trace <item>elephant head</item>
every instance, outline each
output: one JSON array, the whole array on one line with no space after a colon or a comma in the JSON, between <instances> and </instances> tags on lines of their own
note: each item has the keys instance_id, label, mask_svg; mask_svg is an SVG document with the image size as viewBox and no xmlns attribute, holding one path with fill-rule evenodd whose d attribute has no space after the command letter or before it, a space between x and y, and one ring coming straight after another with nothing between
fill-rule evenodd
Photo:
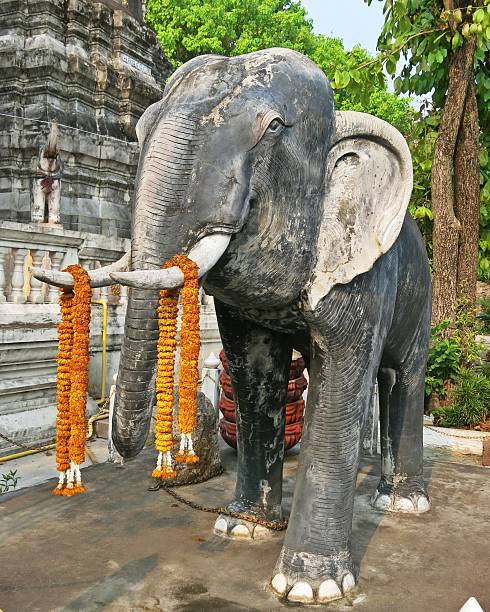
<instances>
[{"instance_id":1,"label":"elephant head","mask_svg":"<svg viewBox=\"0 0 490 612\"><path fill-rule=\"evenodd\" d=\"M118 282L131 286L117 387L114 433L116 446L125 458L139 453L145 442L151 418L150 386L156 359L158 289L177 287L184 281L179 268L159 269L174 254L186 253L198 264L208 292L229 303L251 307L274 308L301 301L304 308L313 308L335 283L345 283L371 267L379 256L390 248L400 231L411 190L411 162L406 143L396 130L380 120L358 113L335 113L331 88L323 72L305 56L287 49L270 49L232 58L209 55L193 59L178 69L167 83L162 100L149 107L138 122L137 131L141 152L135 187L131 255L110 267L93 272L93 286ZM35 270L36 277L60 285L70 285L69 274ZM130 271L121 271L129 263Z\"/></svg>"}]
</instances>

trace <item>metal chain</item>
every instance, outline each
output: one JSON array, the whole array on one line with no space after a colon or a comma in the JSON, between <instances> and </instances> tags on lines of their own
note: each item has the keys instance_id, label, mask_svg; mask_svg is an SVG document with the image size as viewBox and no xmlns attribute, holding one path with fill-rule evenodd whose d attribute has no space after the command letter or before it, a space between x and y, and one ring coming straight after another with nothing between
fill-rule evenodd
<instances>
[{"instance_id":1,"label":"metal chain","mask_svg":"<svg viewBox=\"0 0 490 612\"><path fill-rule=\"evenodd\" d=\"M30 447L26 445L19 441L16 441L10 438L6 435L0 432L0 437L9 443L16 447L21 448L28 451L42 449L42 447ZM99 412L95 415L96 417L101 416L104 410L109 404L110 398L107 398L104 402L99 408Z\"/></svg>"},{"instance_id":2,"label":"metal chain","mask_svg":"<svg viewBox=\"0 0 490 612\"><path fill-rule=\"evenodd\" d=\"M285 519L281 521L270 521L243 513L235 512L231 511L224 507L207 507L187 499L175 492L174 488L160 482L156 487L153 487L149 490L155 490L162 489L176 500L194 509L215 514L220 514L243 520L266 527L266 528L277 531L282 531L286 529L289 522Z\"/></svg>"},{"instance_id":3,"label":"metal chain","mask_svg":"<svg viewBox=\"0 0 490 612\"><path fill-rule=\"evenodd\" d=\"M468 436L463 436L456 434L451 434L444 431L440 431L440 429L435 427L431 427L430 425L423 425L428 429L436 433L440 433L443 436L450 438L463 438L466 440L485 440L486 436L484 434L488 432L484 431L478 431L475 429L469 429L465 431L469 431L482 434L481 436L472 437Z\"/></svg>"},{"instance_id":4,"label":"metal chain","mask_svg":"<svg viewBox=\"0 0 490 612\"><path fill-rule=\"evenodd\" d=\"M11 439L7 436L1 433L0 432L0 437L16 447L22 448L29 451L31 450L35 450L35 448L29 447L18 441L15 441Z\"/></svg>"}]
</instances>

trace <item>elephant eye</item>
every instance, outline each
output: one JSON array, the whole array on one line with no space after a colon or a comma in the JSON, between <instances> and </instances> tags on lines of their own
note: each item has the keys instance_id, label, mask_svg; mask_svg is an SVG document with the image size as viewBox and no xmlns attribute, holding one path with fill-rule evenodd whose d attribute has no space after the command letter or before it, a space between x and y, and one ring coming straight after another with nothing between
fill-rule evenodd
<instances>
[{"instance_id":1,"label":"elephant eye","mask_svg":"<svg viewBox=\"0 0 490 612\"><path fill-rule=\"evenodd\" d=\"M271 122L266 130L270 133L277 133L284 125L280 119L276 118L271 121Z\"/></svg>"}]
</instances>

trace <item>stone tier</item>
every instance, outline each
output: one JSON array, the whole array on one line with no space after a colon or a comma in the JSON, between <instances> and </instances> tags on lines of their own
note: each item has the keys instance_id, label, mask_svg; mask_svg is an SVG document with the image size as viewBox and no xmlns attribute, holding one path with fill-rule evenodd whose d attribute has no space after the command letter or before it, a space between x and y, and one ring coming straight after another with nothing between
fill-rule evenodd
<instances>
[{"instance_id":1,"label":"stone tier","mask_svg":"<svg viewBox=\"0 0 490 612\"><path fill-rule=\"evenodd\" d=\"M135 135L136 122L147 107L160 98L166 80L172 68L163 56L154 32L115 2L108 3L85 0L0 0L0 113L20 117L16 119L0 115L0 219L28 222L30 218L31 186L39 149L46 141L49 126L42 122L57 120L60 125L60 146L64 169L61 193L61 222L67 229L129 237L130 207L139 151Z\"/></svg>"},{"instance_id":2,"label":"stone tier","mask_svg":"<svg viewBox=\"0 0 490 612\"><path fill-rule=\"evenodd\" d=\"M58 341L57 328L60 318L59 291L33 278L29 269L30 265L61 269L73 263L80 263L86 269L95 269L119 259L130 247L129 240L67 230L46 224L28 224L0 221L0 431L15 441L34 447L53 440L56 412L56 360ZM106 396L118 367L121 345L124 333L124 320L127 302L127 288L117 285L93 289L92 299L107 303L107 333ZM93 399L100 399L102 388L102 348L103 312L101 304L93 304L90 335L89 392ZM218 354L222 348L212 299L201 292L201 367L206 356L211 352ZM15 451L15 447L0 439L0 455Z\"/></svg>"}]
</instances>

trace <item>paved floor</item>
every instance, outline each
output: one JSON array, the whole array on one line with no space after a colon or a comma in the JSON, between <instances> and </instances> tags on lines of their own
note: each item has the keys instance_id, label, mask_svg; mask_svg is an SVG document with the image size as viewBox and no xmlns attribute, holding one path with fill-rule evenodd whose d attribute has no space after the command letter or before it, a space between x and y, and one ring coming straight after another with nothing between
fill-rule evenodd
<instances>
[{"instance_id":1,"label":"paved floor","mask_svg":"<svg viewBox=\"0 0 490 612\"><path fill-rule=\"evenodd\" d=\"M69 610L121 612L151 610L182 612L220 611L227 612L300 610L299 606L280 604L266 587L284 536L278 532L270 541L250 543L223 540L211 533L215 516L183 506L163 492L147 492L147 477L153 463L153 452L147 451L123 467L105 463L87 468L83 473L90 492L73 498L59 498L50 494L54 481L0 497L0 608L5 612ZM488 468L428 460L426 474L434 509L422 517L377 514L367 502L379 479L377 460L365 462L359 475L353 542L354 558L360 566L360 584L349 598L326 607L336 611L405 612L457 612L470 595L476 596L484 610L490 610L489 543L490 493ZM227 473L209 482L179 489L180 493L202 504L219 505L230 499L234 482L234 455L227 449L224 454ZM292 453L286 461L285 506L289 510L297 456Z\"/></svg>"}]
</instances>

